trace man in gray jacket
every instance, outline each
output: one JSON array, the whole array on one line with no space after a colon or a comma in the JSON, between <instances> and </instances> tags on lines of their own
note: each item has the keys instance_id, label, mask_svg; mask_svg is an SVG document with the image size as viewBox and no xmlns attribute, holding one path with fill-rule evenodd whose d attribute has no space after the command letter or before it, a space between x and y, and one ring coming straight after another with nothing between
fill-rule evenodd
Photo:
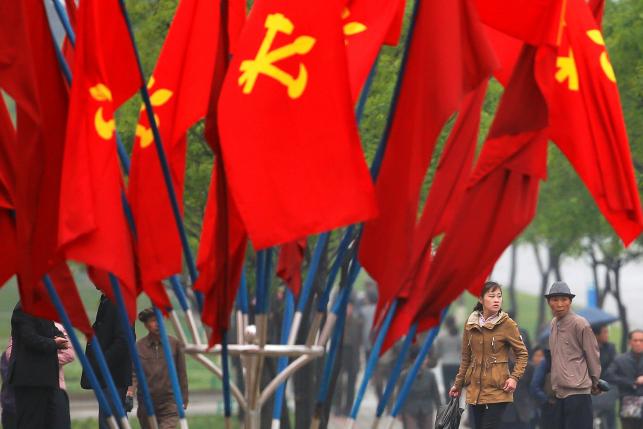
<instances>
[{"instance_id":1,"label":"man in gray jacket","mask_svg":"<svg viewBox=\"0 0 643 429\"><path fill-rule=\"evenodd\" d=\"M597 394L601 391L597 387L601 371L599 350L596 338L587 320L571 311L571 303L575 295L571 293L569 286L563 282L555 282L551 287L549 293L545 295L554 317L551 323L551 334L549 340L552 361L551 370L551 384L556 397L556 419L561 429L593 429L593 416L592 403L590 394Z\"/></svg>"},{"instance_id":2,"label":"man in gray jacket","mask_svg":"<svg viewBox=\"0 0 643 429\"><path fill-rule=\"evenodd\" d=\"M623 354L617 356L607 372L606 380L618 386L622 403L627 401L626 396L633 400L643 401L643 330L639 329L635 329L629 333L630 350ZM632 415L638 413L634 412L629 413L621 408L621 427L624 429L637 429L643 427L643 416L640 415L641 411L639 411L639 417Z\"/></svg>"}]
</instances>

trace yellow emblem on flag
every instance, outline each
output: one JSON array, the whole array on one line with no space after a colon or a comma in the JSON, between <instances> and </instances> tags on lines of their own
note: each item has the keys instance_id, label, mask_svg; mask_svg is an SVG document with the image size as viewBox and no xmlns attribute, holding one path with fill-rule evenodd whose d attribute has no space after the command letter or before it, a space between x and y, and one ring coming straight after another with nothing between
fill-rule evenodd
<instances>
[{"instance_id":1,"label":"yellow emblem on flag","mask_svg":"<svg viewBox=\"0 0 643 429\"><path fill-rule=\"evenodd\" d=\"M101 105L97 110L94 116L94 125L97 133L103 140L110 140L113 138L115 130L115 122L113 118L107 119L104 118L103 109ZM94 100L101 102L112 102L112 95L110 89L105 85L100 83L88 89L89 93Z\"/></svg>"},{"instance_id":2,"label":"yellow emblem on flag","mask_svg":"<svg viewBox=\"0 0 643 429\"><path fill-rule=\"evenodd\" d=\"M136 127L135 135L139 138L140 145L143 149L152 144L154 140L153 133L150 127L147 127L139 122ZM173 92L165 88L161 88L151 92L150 101L153 107L158 107L166 104L173 95ZM155 83L155 77L151 76L147 85L148 90L151 90ZM157 127L160 127L160 118L155 114L154 116ZM140 108L140 113L146 110L143 103Z\"/></svg>"},{"instance_id":3,"label":"yellow emblem on flag","mask_svg":"<svg viewBox=\"0 0 643 429\"><path fill-rule=\"evenodd\" d=\"M599 60L603 71L609 80L616 83L616 79L614 71L606 51L604 49L600 56ZM600 46L605 46L605 42L601 33L599 29L595 29L587 31L587 36L595 43Z\"/></svg>"},{"instance_id":4,"label":"yellow emblem on flag","mask_svg":"<svg viewBox=\"0 0 643 429\"><path fill-rule=\"evenodd\" d=\"M247 94L251 93L260 74L270 77L287 87L288 95L291 99L297 99L304 93L308 80L308 73L304 64L300 63L298 75L294 77L276 66L276 62L295 55L304 55L310 52L317 40L310 36L299 36L292 43L270 50L277 33L292 34L294 30L293 22L280 13L266 15L265 26L267 30L254 60L245 60L241 62L240 68L241 74L238 80L238 85L243 86L242 93Z\"/></svg>"},{"instance_id":5,"label":"yellow emblem on flag","mask_svg":"<svg viewBox=\"0 0 643 429\"><path fill-rule=\"evenodd\" d=\"M343 32L346 37L352 36L363 32L367 30L367 26L360 22L356 21L352 21L344 24L343 28ZM350 17L351 13L348 8L344 8L341 16L342 20L346 21ZM348 43L348 41L345 42Z\"/></svg>"},{"instance_id":6,"label":"yellow emblem on flag","mask_svg":"<svg viewBox=\"0 0 643 429\"><path fill-rule=\"evenodd\" d=\"M579 91L579 81L578 72L571 47L569 50L569 56L558 56L556 62L557 71L555 75L556 80L561 83L568 81L568 88L573 91Z\"/></svg>"}]
</instances>

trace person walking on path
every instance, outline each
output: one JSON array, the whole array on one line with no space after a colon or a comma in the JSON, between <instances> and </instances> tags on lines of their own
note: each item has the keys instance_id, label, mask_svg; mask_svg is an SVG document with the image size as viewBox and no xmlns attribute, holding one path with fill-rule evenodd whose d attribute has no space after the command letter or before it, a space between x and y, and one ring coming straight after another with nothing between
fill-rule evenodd
<instances>
[{"instance_id":1,"label":"person walking on path","mask_svg":"<svg viewBox=\"0 0 643 429\"><path fill-rule=\"evenodd\" d=\"M467 387L467 396L466 401L469 405L476 429L495 429L499 427L501 418L508 403L513 401L513 393L526 368L528 357L528 352L519 333L518 325L501 309L502 299L502 288L497 282L486 282L483 286L479 301L465 324L462 340L461 364L454 383L449 392L450 397L459 397L463 387ZM509 353L511 349L515 357L515 364L512 372L509 371Z\"/></svg>"},{"instance_id":2,"label":"person walking on path","mask_svg":"<svg viewBox=\"0 0 643 429\"><path fill-rule=\"evenodd\" d=\"M13 389L15 400L17 429L50 429L54 427L53 423L59 421L58 413L65 411L58 408L56 398L59 387L59 367L57 353L58 349L66 349L70 347L69 343L62 333L57 329L52 321L32 316L24 312L19 302L14 309L11 321L12 330L11 334L12 344L9 360L8 380Z\"/></svg>"},{"instance_id":3,"label":"person walking on path","mask_svg":"<svg viewBox=\"0 0 643 429\"><path fill-rule=\"evenodd\" d=\"M599 394L598 383L601 372L600 358L597 340L587 320L571 311L572 300L575 296L565 282L557 281L551 287L549 293L544 296L550 307L554 317L551 322L551 331L549 339L549 343L551 354L551 378L552 388L556 397L555 413L558 424L561 429L593 429L593 411L591 394Z\"/></svg>"},{"instance_id":4,"label":"person walking on path","mask_svg":"<svg viewBox=\"0 0 643 429\"><path fill-rule=\"evenodd\" d=\"M643 330L639 329L635 329L629 333L629 339L630 351L617 356L607 372L606 380L618 386L621 400L621 408L620 412L622 429L640 429L643 425Z\"/></svg>"},{"instance_id":5,"label":"person walking on path","mask_svg":"<svg viewBox=\"0 0 643 429\"><path fill-rule=\"evenodd\" d=\"M603 429L616 429L616 402L618 399L618 393L617 389L610 389L609 391L592 397L592 402L595 414L601 421ZM600 363L602 369L605 373L612 363L617 354L615 345L609 341L609 328L605 325L592 327L595 336L599 347Z\"/></svg>"},{"instance_id":6,"label":"person walking on path","mask_svg":"<svg viewBox=\"0 0 643 429\"><path fill-rule=\"evenodd\" d=\"M404 429L434 429L435 412L442 404L437 382L436 377L432 370L436 363L433 357L427 357L423 363L408 394L408 396L401 413ZM411 350L409 358L409 362L414 362L419 351L418 347ZM409 367L402 374L402 380L408 375Z\"/></svg>"},{"instance_id":7,"label":"person walking on path","mask_svg":"<svg viewBox=\"0 0 643 429\"><path fill-rule=\"evenodd\" d=\"M144 325L148 332L146 336L137 341L137 350L142 362L144 371L149 388L159 429L175 429L179 422L179 416L173 392L166 359L162 347L158 322L153 309L149 308L139 312L138 318ZM188 383L184 350L179 340L172 336L168 336L169 342L178 376L184 408L187 408L188 400ZM142 396L137 389L138 384L135 373L133 376L133 385L126 395L133 397L136 393L138 404L137 416L142 429L150 428L148 417Z\"/></svg>"},{"instance_id":8,"label":"person walking on path","mask_svg":"<svg viewBox=\"0 0 643 429\"><path fill-rule=\"evenodd\" d=\"M447 395L451 386L452 386L460 366L461 348L461 341L454 317L450 315L445 318L444 325L445 329L444 333L438 336L434 345L436 356L441 365L444 391Z\"/></svg>"},{"instance_id":9,"label":"person walking on path","mask_svg":"<svg viewBox=\"0 0 643 429\"><path fill-rule=\"evenodd\" d=\"M124 404L127 389L131 384L132 363L127 344L126 334L121 327L116 306L102 293L93 328L94 332L104 354L110 372L122 403ZM113 410L114 405L97 363L91 343L87 343L86 355ZM99 429L110 429L107 420L107 412L99 406ZM86 389L92 388L87 375L83 369L81 377L81 388Z\"/></svg>"}]
</instances>

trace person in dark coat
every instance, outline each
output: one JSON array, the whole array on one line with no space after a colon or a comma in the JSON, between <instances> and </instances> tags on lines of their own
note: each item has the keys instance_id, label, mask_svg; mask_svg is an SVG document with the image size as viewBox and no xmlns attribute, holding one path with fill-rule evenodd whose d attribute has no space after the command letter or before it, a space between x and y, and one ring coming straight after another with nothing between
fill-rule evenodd
<instances>
[{"instance_id":1,"label":"person in dark coat","mask_svg":"<svg viewBox=\"0 0 643 429\"><path fill-rule=\"evenodd\" d=\"M11 321L13 346L9 362L8 380L13 389L15 397L17 429L50 429L52 422L58 421L56 402L56 393L59 388L59 368L57 350L69 348L69 342L51 321L32 316L24 312L19 302L14 309Z\"/></svg>"},{"instance_id":2,"label":"person in dark coat","mask_svg":"<svg viewBox=\"0 0 643 429\"><path fill-rule=\"evenodd\" d=\"M600 418L603 424L602 429L616 429L616 403L618 399L618 393L617 389L612 389L599 395L592 397L593 408L596 417ZM609 341L609 331L607 326L604 325L591 328L595 335L599 347L600 361L601 367L604 373L609 368L617 354L615 345Z\"/></svg>"},{"instance_id":3,"label":"person in dark coat","mask_svg":"<svg viewBox=\"0 0 643 429\"><path fill-rule=\"evenodd\" d=\"M127 390L132 383L132 365L131 358L127 344L126 334L121 327L116 306L104 295L101 295L100 302L93 328L97 339L101 347L122 403L124 404ZM105 394L110 402L110 407L114 409L111 396L100 372L91 343L87 343L86 354ZM109 429L106 410L99 407L99 429ZM84 370L81 377L81 388L86 389L91 389L91 384Z\"/></svg>"},{"instance_id":4,"label":"person in dark coat","mask_svg":"<svg viewBox=\"0 0 643 429\"><path fill-rule=\"evenodd\" d=\"M6 352L3 352L0 356L0 375L2 382L0 390L0 407L2 410L0 423L3 429L16 429L16 420L15 397L12 387L8 383L9 359Z\"/></svg>"},{"instance_id":5,"label":"person in dark coat","mask_svg":"<svg viewBox=\"0 0 643 429\"><path fill-rule=\"evenodd\" d=\"M639 418L630 414L637 414L634 406L628 407L623 405L628 401L643 401L643 330L639 329L635 329L629 333L629 339L630 351L617 356L607 371L605 378L607 381L617 386L620 394L621 402L620 416L622 429L640 429L643 425L643 417L641 408L638 409Z\"/></svg>"},{"instance_id":6,"label":"person in dark coat","mask_svg":"<svg viewBox=\"0 0 643 429\"><path fill-rule=\"evenodd\" d=\"M436 377L432 370L436 366L435 358L429 357L423 363L412 385L401 413L404 429L434 429L435 411L442 405L442 400L439 391ZM411 352L409 360L411 364L414 362L420 349L414 348ZM406 368L401 377L402 380L406 379L410 368Z\"/></svg>"},{"instance_id":7,"label":"person in dark coat","mask_svg":"<svg viewBox=\"0 0 643 429\"><path fill-rule=\"evenodd\" d=\"M540 414L538 426L541 429L548 429L556 426L556 415L555 410L556 398L552 388L550 375L551 369L551 355L549 349L544 349L544 357L538 365L535 365L534 373L529 387L531 395L540 407Z\"/></svg>"}]
</instances>

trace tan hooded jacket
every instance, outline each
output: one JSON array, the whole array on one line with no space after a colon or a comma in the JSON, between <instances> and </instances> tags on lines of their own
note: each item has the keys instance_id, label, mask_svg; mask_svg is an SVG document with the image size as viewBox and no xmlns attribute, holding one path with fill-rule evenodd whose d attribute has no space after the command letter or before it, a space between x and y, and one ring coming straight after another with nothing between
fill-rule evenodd
<instances>
[{"instance_id":1,"label":"tan hooded jacket","mask_svg":"<svg viewBox=\"0 0 643 429\"><path fill-rule=\"evenodd\" d=\"M513 393L504 391L502 387L509 377L519 381L525 370L528 359L528 353L519 332L517 324L504 312L500 312L499 316L487 322L481 327L479 323L480 315L479 311L473 311L465 325L462 343L462 358L459 370L454 383L457 388L467 387L467 404L485 404L505 402L513 402ZM515 361L513 372L509 372L509 350L513 350Z\"/></svg>"}]
</instances>

